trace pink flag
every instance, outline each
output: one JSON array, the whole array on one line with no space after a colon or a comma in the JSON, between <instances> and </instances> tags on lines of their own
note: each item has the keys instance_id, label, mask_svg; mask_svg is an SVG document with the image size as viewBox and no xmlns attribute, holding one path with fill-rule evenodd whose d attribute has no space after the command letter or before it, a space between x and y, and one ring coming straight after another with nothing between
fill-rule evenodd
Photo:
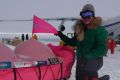
<instances>
[{"instance_id":1,"label":"pink flag","mask_svg":"<svg viewBox=\"0 0 120 80\"><path fill-rule=\"evenodd\" d=\"M32 33L52 33L57 34L59 32L53 27L55 26L53 26L44 20L39 18L36 16L34 16L33 23L33 28Z\"/></svg>"}]
</instances>

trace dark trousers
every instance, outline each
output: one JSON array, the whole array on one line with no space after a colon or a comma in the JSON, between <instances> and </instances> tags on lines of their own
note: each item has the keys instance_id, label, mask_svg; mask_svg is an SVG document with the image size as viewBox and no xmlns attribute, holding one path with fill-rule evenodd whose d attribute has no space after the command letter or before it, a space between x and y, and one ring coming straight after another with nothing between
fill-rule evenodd
<instances>
[{"instance_id":1,"label":"dark trousers","mask_svg":"<svg viewBox=\"0 0 120 80\"><path fill-rule=\"evenodd\" d=\"M76 69L76 80L85 80L85 77L88 77L89 79L90 80L90 78L94 77L98 77L98 70L102 67L103 63L103 58L97 58L99 59L89 60L84 60L80 61L82 60L77 60Z\"/></svg>"}]
</instances>

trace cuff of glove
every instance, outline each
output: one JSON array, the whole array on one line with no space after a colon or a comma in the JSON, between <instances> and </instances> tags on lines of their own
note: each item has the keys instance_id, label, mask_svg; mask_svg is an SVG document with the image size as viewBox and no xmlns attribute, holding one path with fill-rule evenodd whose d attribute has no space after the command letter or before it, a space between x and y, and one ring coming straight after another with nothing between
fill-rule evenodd
<instances>
[{"instance_id":1,"label":"cuff of glove","mask_svg":"<svg viewBox=\"0 0 120 80\"><path fill-rule=\"evenodd\" d=\"M58 36L61 37L65 35L60 31L58 31Z\"/></svg>"}]
</instances>

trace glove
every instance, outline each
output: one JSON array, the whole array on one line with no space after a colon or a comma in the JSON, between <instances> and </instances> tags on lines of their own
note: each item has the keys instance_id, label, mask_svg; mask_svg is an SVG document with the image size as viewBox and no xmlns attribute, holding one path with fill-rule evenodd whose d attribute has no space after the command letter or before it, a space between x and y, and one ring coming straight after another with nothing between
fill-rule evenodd
<instances>
[{"instance_id":1,"label":"glove","mask_svg":"<svg viewBox=\"0 0 120 80\"><path fill-rule=\"evenodd\" d=\"M60 31L58 31L58 34L53 34L56 36L60 37L61 40L67 36L65 35Z\"/></svg>"},{"instance_id":2,"label":"glove","mask_svg":"<svg viewBox=\"0 0 120 80\"><path fill-rule=\"evenodd\" d=\"M64 36L64 34L60 31L58 31L58 34L53 34L56 36L60 37L60 38Z\"/></svg>"},{"instance_id":3,"label":"glove","mask_svg":"<svg viewBox=\"0 0 120 80\"><path fill-rule=\"evenodd\" d=\"M65 26L63 25L60 26L60 31L64 31L65 30Z\"/></svg>"}]
</instances>

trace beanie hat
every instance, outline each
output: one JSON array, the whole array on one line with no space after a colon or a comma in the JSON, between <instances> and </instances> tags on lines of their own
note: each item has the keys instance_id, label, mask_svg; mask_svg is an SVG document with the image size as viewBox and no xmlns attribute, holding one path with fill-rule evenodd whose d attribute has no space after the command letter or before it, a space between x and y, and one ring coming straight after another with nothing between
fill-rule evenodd
<instances>
[{"instance_id":1,"label":"beanie hat","mask_svg":"<svg viewBox=\"0 0 120 80\"><path fill-rule=\"evenodd\" d=\"M81 12L89 10L87 11L93 11L94 13L94 6L91 4L86 4L82 9L82 11Z\"/></svg>"},{"instance_id":2,"label":"beanie hat","mask_svg":"<svg viewBox=\"0 0 120 80\"><path fill-rule=\"evenodd\" d=\"M94 6L91 4L85 4L87 5L83 6L82 10L80 11L80 15L84 12L90 11L91 13L92 11L95 17Z\"/></svg>"}]
</instances>

